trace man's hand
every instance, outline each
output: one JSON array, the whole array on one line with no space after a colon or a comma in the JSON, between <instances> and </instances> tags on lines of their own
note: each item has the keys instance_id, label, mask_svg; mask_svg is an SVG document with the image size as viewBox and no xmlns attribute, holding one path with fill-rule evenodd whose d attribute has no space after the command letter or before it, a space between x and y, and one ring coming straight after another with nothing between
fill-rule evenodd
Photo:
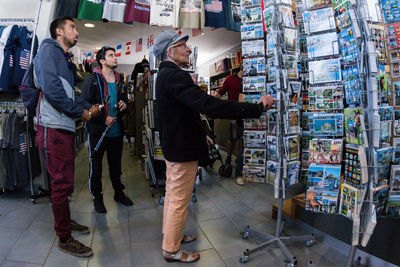
<instances>
[{"instance_id":1,"label":"man's hand","mask_svg":"<svg viewBox=\"0 0 400 267\"><path fill-rule=\"evenodd\" d=\"M83 122L89 121L91 118L91 116L88 110L84 109L83 113L80 118Z\"/></svg>"},{"instance_id":2,"label":"man's hand","mask_svg":"<svg viewBox=\"0 0 400 267\"><path fill-rule=\"evenodd\" d=\"M89 114L93 117L96 117L101 111L101 107L100 109L99 104L94 104L96 105L91 106L89 110Z\"/></svg>"},{"instance_id":3,"label":"man's hand","mask_svg":"<svg viewBox=\"0 0 400 267\"><path fill-rule=\"evenodd\" d=\"M116 119L116 117L107 116L106 119L105 124L110 127L115 123Z\"/></svg>"},{"instance_id":4,"label":"man's hand","mask_svg":"<svg viewBox=\"0 0 400 267\"><path fill-rule=\"evenodd\" d=\"M120 111L122 112L123 111L127 108L127 106L125 102L121 100L120 100L118 104L119 110Z\"/></svg>"},{"instance_id":5,"label":"man's hand","mask_svg":"<svg viewBox=\"0 0 400 267\"><path fill-rule=\"evenodd\" d=\"M264 109L264 111L271 109L274 104L276 103L276 99L274 98L270 95L263 95L263 97L262 95L257 103L263 103Z\"/></svg>"}]
</instances>

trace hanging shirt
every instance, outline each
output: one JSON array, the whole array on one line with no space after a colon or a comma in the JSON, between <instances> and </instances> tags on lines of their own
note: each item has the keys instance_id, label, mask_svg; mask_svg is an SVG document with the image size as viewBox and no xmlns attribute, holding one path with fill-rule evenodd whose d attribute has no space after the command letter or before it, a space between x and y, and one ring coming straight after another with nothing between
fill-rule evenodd
<instances>
[{"instance_id":1,"label":"hanging shirt","mask_svg":"<svg viewBox=\"0 0 400 267\"><path fill-rule=\"evenodd\" d=\"M0 76L1 76L3 65L3 64L5 60L4 52L6 45L11 33L15 32L18 27L19 26L13 25L9 25L11 26L8 26L4 29L3 30L0 39Z\"/></svg>"},{"instance_id":2,"label":"hanging shirt","mask_svg":"<svg viewBox=\"0 0 400 267\"><path fill-rule=\"evenodd\" d=\"M103 13L103 17L102 15L103 20L112 21L123 22L124 14L127 0L105 0L104 4Z\"/></svg>"},{"instance_id":3,"label":"hanging shirt","mask_svg":"<svg viewBox=\"0 0 400 267\"><path fill-rule=\"evenodd\" d=\"M142 23L149 24L150 18L150 0L128 0L127 5L125 9L124 20L125 23L132 23L133 21Z\"/></svg>"},{"instance_id":4,"label":"hanging shirt","mask_svg":"<svg viewBox=\"0 0 400 267\"><path fill-rule=\"evenodd\" d=\"M110 96L110 103L109 101L110 111L109 116L116 117L117 117L117 110L115 107L118 103L116 85L116 83L109 83L108 81L108 85ZM107 134L108 137L117 137L121 135L120 131L119 120L120 119L117 119L110 129Z\"/></svg>"},{"instance_id":5,"label":"hanging shirt","mask_svg":"<svg viewBox=\"0 0 400 267\"><path fill-rule=\"evenodd\" d=\"M208 26L216 28L226 27L225 14L225 9L226 1L224 0L206 0L204 5L205 9L205 26Z\"/></svg>"},{"instance_id":6,"label":"hanging shirt","mask_svg":"<svg viewBox=\"0 0 400 267\"><path fill-rule=\"evenodd\" d=\"M240 32L241 28L241 11L240 0L230 0L225 2L226 10L225 14L226 18L226 28L229 30Z\"/></svg>"},{"instance_id":7,"label":"hanging shirt","mask_svg":"<svg viewBox=\"0 0 400 267\"><path fill-rule=\"evenodd\" d=\"M79 6L78 9L78 19L95 20L102 20L103 8L102 0L80 0Z\"/></svg>"},{"instance_id":8,"label":"hanging shirt","mask_svg":"<svg viewBox=\"0 0 400 267\"><path fill-rule=\"evenodd\" d=\"M10 82L12 78L13 73L15 64L15 53L19 40L15 37L18 30L18 25L13 25L6 28L3 32L2 37L0 41L0 51L2 50L4 52L0 52L0 58L2 67L0 74L0 89L3 91L9 91ZM4 40L3 38L4 35Z\"/></svg>"},{"instance_id":9,"label":"hanging shirt","mask_svg":"<svg viewBox=\"0 0 400 267\"><path fill-rule=\"evenodd\" d=\"M180 29L187 28L195 28L199 29L204 28L205 19L204 14L204 4L203 0L187 0L181 2L179 17L179 27Z\"/></svg>"},{"instance_id":10,"label":"hanging shirt","mask_svg":"<svg viewBox=\"0 0 400 267\"><path fill-rule=\"evenodd\" d=\"M180 0L151 0L150 9L150 25L165 26L170 26L177 27L178 23L178 17L180 2Z\"/></svg>"},{"instance_id":11,"label":"hanging shirt","mask_svg":"<svg viewBox=\"0 0 400 267\"><path fill-rule=\"evenodd\" d=\"M61 0L57 2L59 3L58 4L56 13L56 17L69 17L76 18L78 13L79 0Z\"/></svg>"}]
</instances>

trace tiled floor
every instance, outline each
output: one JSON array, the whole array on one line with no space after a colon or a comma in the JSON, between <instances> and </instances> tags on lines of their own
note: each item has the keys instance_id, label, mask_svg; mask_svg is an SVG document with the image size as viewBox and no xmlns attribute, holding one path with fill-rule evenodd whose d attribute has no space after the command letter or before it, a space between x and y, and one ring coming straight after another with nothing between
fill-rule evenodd
<instances>
[{"instance_id":1,"label":"tiled floor","mask_svg":"<svg viewBox=\"0 0 400 267\"><path fill-rule=\"evenodd\" d=\"M57 240L52 227L53 219L48 199L41 199L38 204L32 206L27 197L19 193L0 195L0 267L34 267L38 266L53 267L65 267L84 266L95 267L116 266L120 267L131 266L177 266L182 264L165 263L161 255L161 245L162 207L158 203L158 198L152 198L148 187L149 183L145 179L140 166L130 153L126 144L123 162L123 178L126 183L127 193L136 204L132 207L124 207L114 202L112 188L108 179L103 179L105 200L108 212L105 216L94 213L92 200L89 194L87 182L88 168L87 150L83 147L76 159L76 184L71 203L72 216L79 222L90 226L91 231L90 235L75 235L77 239L93 248L94 256L89 259L80 259L61 252L57 246ZM197 187L198 203L191 203L186 228L187 233L197 234L198 241L184 245L184 249L200 251L201 255L200 261L190 266L285 266L281 252L276 248L272 247L252 255L246 265L239 264L239 258L245 249L255 247L257 239L250 236L249 240L243 240L239 233L243 226L249 225L254 229L273 234L275 230L275 222L271 218L271 207L274 200L272 186L251 184L241 187L234 184L233 179L221 178L215 174L203 176L203 181ZM339 257L323 244L317 242L312 248L306 248L303 243L290 245L289 249L299 258L299 266L306 266L307 261L312 260L315 266L325 267L334 266L344 266L345 257Z\"/></svg>"}]
</instances>

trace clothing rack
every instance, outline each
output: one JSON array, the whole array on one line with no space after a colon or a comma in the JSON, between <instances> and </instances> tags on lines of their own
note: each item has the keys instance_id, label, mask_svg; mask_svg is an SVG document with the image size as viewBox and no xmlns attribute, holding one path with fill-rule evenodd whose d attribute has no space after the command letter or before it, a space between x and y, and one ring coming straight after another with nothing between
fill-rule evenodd
<instances>
[{"instance_id":1,"label":"clothing rack","mask_svg":"<svg viewBox=\"0 0 400 267\"><path fill-rule=\"evenodd\" d=\"M0 24L28 24L33 25L33 31L30 57L29 60L29 64L31 64L33 59L33 54L32 52L34 48L36 38L35 38L37 30L42 3L43 0L39 0L38 8L37 9L35 18L0 18ZM49 191L39 188L39 193L35 194L33 183L33 178L31 166L30 145L27 146L28 159L29 175L30 187L31 193L30 200L34 205L37 198L49 195ZM30 140L29 125L30 118L29 115L28 110L26 110L26 116L27 124L26 122L27 139Z\"/></svg>"}]
</instances>

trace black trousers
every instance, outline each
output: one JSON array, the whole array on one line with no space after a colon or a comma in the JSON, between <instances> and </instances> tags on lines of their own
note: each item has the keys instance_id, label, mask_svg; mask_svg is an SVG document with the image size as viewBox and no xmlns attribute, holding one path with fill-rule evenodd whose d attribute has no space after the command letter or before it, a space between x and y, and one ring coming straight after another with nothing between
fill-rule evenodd
<instances>
[{"instance_id":1,"label":"black trousers","mask_svg":"<svg viewBox=\"0 0 400 267\"><path fill-rule=\"evenodd\" d=\"M125 188L121 180L121 162L123 147L123 136L115 137L105 137L98 151L95 152L94 150L101 136L93 135L88 134L89 148L89 186L90 192L93 197L98 197L102 195L102 164L103 156L106 151L107 155L107 160L109 168L109 174L112 185L115 192L117 193L121 192Z\"/></svg>"}]
</instances>

